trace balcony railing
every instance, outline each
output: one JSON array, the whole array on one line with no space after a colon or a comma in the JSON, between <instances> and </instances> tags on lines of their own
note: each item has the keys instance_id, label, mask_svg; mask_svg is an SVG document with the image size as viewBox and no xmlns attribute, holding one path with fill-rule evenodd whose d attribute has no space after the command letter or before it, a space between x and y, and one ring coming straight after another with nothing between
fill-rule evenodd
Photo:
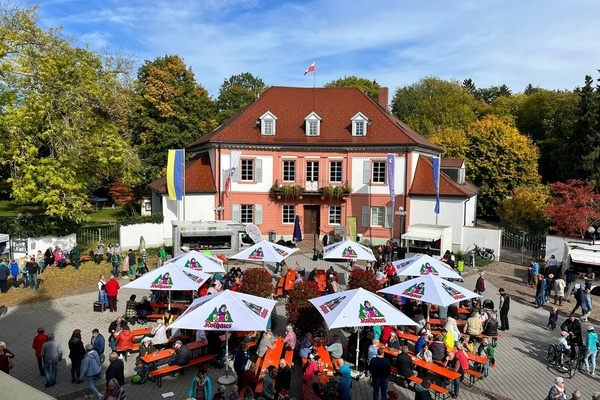
<instances>
[{"instance_id":1,"label":"balcony railing","mask_svg":"<svg viewBox=\"0 0 600 400\"><path fill-rule=\"evenodd\" d=\"M303 181L285 182L277 179L270 190L270 195L275 198L280 199L298 199L305 195L317 195L326 198L343 198L348 196L352 193L352 189L348 182L348 181L339 182L321 181Z\"/></svg>"}]
</instances>

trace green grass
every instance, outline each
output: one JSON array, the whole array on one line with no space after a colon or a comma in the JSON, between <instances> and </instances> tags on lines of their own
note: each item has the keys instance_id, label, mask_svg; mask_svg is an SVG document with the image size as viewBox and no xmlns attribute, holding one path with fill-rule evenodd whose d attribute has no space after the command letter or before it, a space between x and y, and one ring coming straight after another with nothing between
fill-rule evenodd
<instances>
[{"instance_id":1,"label":"green grass","mask_svg":"<svg viewBox=\"0 0 600 400\"><path fill-rule=\"evenodd\" d=\"M9 217L7 218L15 217L20 213L43 214L44 210L40 207L36 206L19 204L12 200L0 200L0 217ZM89 221L83 225L96 225L106 223L116 223L118 215L122 210L122 206L117 206L113 209L110 204L103 209L93 210L87 213Z\"/></svg>"},{"instance_id":2,"label":"green grass","mask_svg":"<svg viewBox=\"0 0 600 400\"><path fill-rule=\"evenodd\" d=\"M18 213L26 213L28 212L35 215L44 212L41 208L35 206L19 204L11 200L0 200L0 217L16 217Z\"/></svg>"},{"instance_id":3,"label":"green grass","mask_svg":"<svg viewBox=\"0 0 600 400\"><path fill-rule=\"evenodd\" d=\"M85 223L85 225L96 225L100 223L105 223L116 222L118 215L122 210L122 206L115 206L114 210L111 206L106 206L104 209L94 210L87 213L88 218L88 222Z\"/></svg>"}]
</instances>

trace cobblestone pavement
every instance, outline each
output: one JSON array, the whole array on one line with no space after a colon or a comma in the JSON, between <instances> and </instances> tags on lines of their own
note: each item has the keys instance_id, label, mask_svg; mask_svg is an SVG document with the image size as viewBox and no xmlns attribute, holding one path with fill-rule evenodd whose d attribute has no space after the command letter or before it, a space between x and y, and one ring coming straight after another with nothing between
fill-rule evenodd
<instances>
[{"instance_id":1,"label":"cobblestone pavement","mask_svg":"<svg viewBox=\"0 0 600 400\"><path fill-rule=\"evenodd\" d=\"M106 337L108 326L117 315L107 311L103 313L96 313L91 309L96 293L89 293L70 297L7 308L3 307L0 299L0 339L6 342L8 348L16 354L15 367L11 372L13 376L61 400L74 399L83 399L86 393L85 384L71 384L67 342L73 330L78 328L82 330L85 343L90 339L92 328L98 328ZM487 378L476 383L474 387L463 385L459 398L472 400L543 399L559 373L546 365L545 356L548 345L556 342L558 331L551 332L545 329L549 311L534 309L531 305L533 290L523 284L521 268L506 264L496 263L486 268L487 288L484 298L493 300L497 307L499 297L497 291L498 286L506 288L513 300L509 316L511 323L509 332L503 332L496 351L498 367L492 370ZM38 326L44 326L47 332L54 332L63 347L64 358L59 367L57 386L44 388L45 379L39 375L31 342ZM173 392L172 399L185 399L195 369L191 368L177 378L165 377L161 388L149 381L143 385L126 384L128 399L162 399L165 393ZM566 377L566 389L569 394L576 389L581 389L585 399L589 399L594 390L600 390L600 378L577 373L571 380ZM292 256L288 263L293 266L297 259L308 271L315 267L328 269L332 263L320 260L312 261L312 252L302 252ZM353 385L353 399L372 399L372 390L368 378L364 378ZM301 366L295 365L291 396L301 399ZM275 332L281 335L285 326L285 301L280 301L276 308L278 319ZM119 312L124 312L125 301L133 292L140 298L148 293L138 290L120 290ZM392 383L389 389L398 393L400 399L414 399L414 392ZM473 290L477 274L475 270L467 270L465 276L464 287ZM342 277L341 283L345 284L348 272L346 264L333 264ZM214 385L218 387L217 378L225 372L209 366L209 373ZM130 357L126 365L126 377L132 377L135 357ZM598 315L594 316L593 324L598 328ZM559 323L565 318L562 314Z\"/></svg>"}]
</instances>

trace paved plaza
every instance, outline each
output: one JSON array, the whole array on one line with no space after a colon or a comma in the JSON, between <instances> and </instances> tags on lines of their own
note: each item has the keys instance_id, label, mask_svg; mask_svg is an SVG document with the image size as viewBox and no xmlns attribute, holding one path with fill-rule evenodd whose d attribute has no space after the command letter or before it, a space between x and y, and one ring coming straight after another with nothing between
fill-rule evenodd
<instances>
[{"instance_id":1,"label":"paved plaza","mask_svg":"<svg viewBox=\"0 0 600 400\"><path fill-rule=\"evenodd\" d=\"M85 384L71 384L67 344L73 330L81 329L84 342L88 344L92 329L98 328L104 336L108 336L107 328L116 316L114 312L95 313L92 309L92 304L96 299L96 293L89 293L55 300L47 299L37 303L2 309L3 314L0 318L0 340L5 341L8 349L16 354L15 367L10 373L14 377L61 400L74 399L83 399L86 392ZM559 332L545 330L548 317L547 310L536 310L526 301L513 298L510 314L510 331L503 332L496 351L497 368L490 370L489 377L479 381L472 387L462 385L459 398L471 400L496 399L544 399L558 372L546 365L545 356L548 345L556 342ZM38 374L36 361L31 343L39 326L43 326L47 332L53 332L62 345L64 354L63 360L60 364L56 386L44 389L45 379ZM142 385L125 385L129 400L143 400L164 399L163 394L173 392L171 399L186 399L189 385L196 371L194 366L178 377L165 377L161 389L151 380ZM600 389L600 378L577 373L571 380L565 375L567 393L570 395L576 389L582 390L584 399L590 399L593 392ZM300 253L290 257L287 264L294 265L297 259L308 272L313 268L327 269L333 264L342 277L341 283L345 285L348 273L346 264L334 264L323 260L311 261L312 253ZM364 378L353 384L353 399L372 399L372 390L368 379ZM277 321L275 331L281 336L285 327L285 302L280 300L276 309ZM142 290L123 290L119 294L119 313L124 313L126 301L132 293L136 293L139 299L149 293ZM291 396L301 399L301 371L299 365L295 365ZM391 383L390 389L398 393L400 399L414 399L414 392ZM496 287L488 282L484 298L493 300L497 308L499 298ZM463 285L472 291L478 274L469 270ZM135 353L125 364L127 381L134 373ZM218 387L217 378L225 372L210 366L208 370L214 386ZM487 268L487 274L494 274L493 270ZM104 380L97 387L104 389ZM600 329L596 321L592 321L596 328ZM108 360L103 366L103 377ZM559 325L565 319L561 314Z\"/></svg>"}]
</instances>

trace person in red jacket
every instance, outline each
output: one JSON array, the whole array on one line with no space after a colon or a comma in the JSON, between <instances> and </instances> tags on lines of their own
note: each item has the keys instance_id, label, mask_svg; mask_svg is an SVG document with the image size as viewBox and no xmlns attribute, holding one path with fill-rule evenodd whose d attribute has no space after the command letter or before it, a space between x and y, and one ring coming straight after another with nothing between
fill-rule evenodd
<instances>
[{"instance_id":1,"label":"person in red jacket","mask_svg":"<svg viewBox=\"0 0 600 400\"><path fill-rule=\"evenodd\" d=\"M117 312L117 299L118 293L120 286L114 275L111 274L109 281L105 285L105 290L108 298L109 308L110 312Z\"/></svg>"},{"instance_id":2,"label":"person in red jacket","mask_svg":"<svg viewBox=\"0 0 600 400\"><path fill-rule=\"evenodd\" d=\"M43 368L42 357L41 352L43 344L48 341L48 337L45 333L45 329L42 327L37 328L37 334L33 340L32 347L35 351L36 356L39 370L41 376L45 376L44 367Z\"/></svg>"},{"instance_id":3,"label":"person in red jacket","mask_svg":"<svg viewBox=\"0 0 600 400\"><path fill-rule=\"evenodd\" d=\"M122 349L128 349L132 347L135 340L135 336L127 325L119 333L117 337L117 350ZM120 351L118 351L120 359L124 358L123 357Z\"/></svg>"}]
</instances>

